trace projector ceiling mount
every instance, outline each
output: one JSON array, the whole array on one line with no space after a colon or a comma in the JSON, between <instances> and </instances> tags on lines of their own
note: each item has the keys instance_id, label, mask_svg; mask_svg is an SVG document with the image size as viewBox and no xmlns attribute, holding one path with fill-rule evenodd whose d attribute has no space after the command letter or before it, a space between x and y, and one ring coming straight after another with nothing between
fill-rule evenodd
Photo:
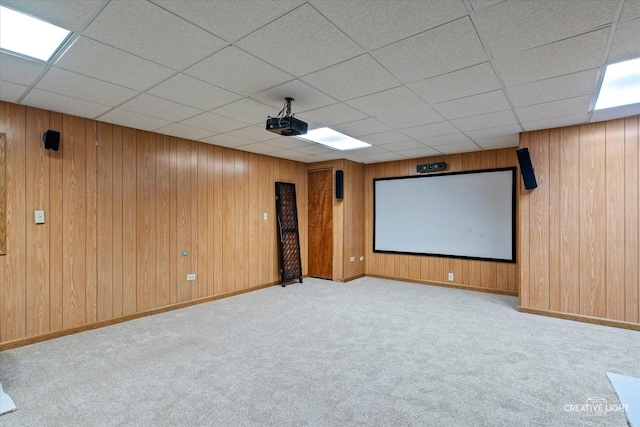
<instances>
[{"instance_id":1,"label":"projector ceiling mount","mask_svg":"<svg viewBox=\"0 0 640 427\"><path fill-rule=\"evenodd\" d=\"M285 136L293 136L306 134L308 127L307 123L295 118L291 112L291 102L295 100L290 97L286 97L284 106L277 116L272 118L269 115L266 124L266 130Z\"/></svg>"}]
</instances>

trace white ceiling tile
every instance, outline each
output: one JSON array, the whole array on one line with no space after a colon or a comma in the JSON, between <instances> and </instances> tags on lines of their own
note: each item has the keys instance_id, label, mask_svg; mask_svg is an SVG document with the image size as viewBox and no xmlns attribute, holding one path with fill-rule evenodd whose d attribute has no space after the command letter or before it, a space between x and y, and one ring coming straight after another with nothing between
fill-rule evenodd
<instances>
[{"instance_id":1,"label":"white ceiling tile","mask_svg":"<svg viewBox=\"0 0 640 427\"><path fill-rule=\"evenodd\" d=\"M625 22L617 24L617 26L612 45L609 53L608 60L609 63L622 61L640 57L640 18L639 18Z\"/></svg>"},{"instance_id":2,"label":"white ceiling tile","mask_svg":"<svg viewBox=\"0 0 640 427\"><path fill-rule=\"evenodd\" d=\"M141 94L120 106L119 108L125 110L169 121L179 121L197 115L203 111L147 94Z\"/></svg>"},{"instance_id":3,"label":"white ceiling tile","mask_svg":"<svg viewBox=\"0 0 640 427\"><path fill-rule=\"evenodd\" d=\"M115 106L135 96L138 92L124 87L92 78L56 67L51 67L35 87L47 91L71 96L76 98L111 106Z\"/></svg>"},{"instance_id":4,"label":"white ceiling tile","mask_svg":"<svg viewBox=\"0 0 640 427\"><path fill-rule=\"evenodd\" d=\"M573 115L578 112L588 113L590 104L592 97L591 95L584 96L557 101L525 107L516 108L516 114L522 123L571 115Z\"/></svg>"},{"instance_id":5,"label":"white ceiling tile","mask_svg":"<svg viewBox=\"0 0 640 427\"><path fill-rule=\"evenodd\" d=\"M85 36L176 70L180 70L213 53L227 45L225 41L189 23L169 12L149 2L141 0L111 0L105 8L96 18L83 33Z\"/></svg>"},{"instance_id":6,"label":"white ceiling tile","mask_svg":"<svg viewBox=\"0 0 640 427\"><path fill-rule=\"evenodd\" d=\"M302 0L273 0L247 1L233 1L229 0L223 1L208 1L204 0L198 1L170 0L151 0L158 5L227 41L232 42L250 33L304 3Z\"/></svg>"},{"instance_id":7,"label":"white ceiling tile","mask_svg":"<svg viewBox=\"0 0 640 427\"><path fill-rule=\"evenodd\" d=\"M393 89L348 101L347 104L376 118L382 122L397 128L402 128L443 121L442 117L429 105L424 101L405 87L401 86Z\"/></svg>"},{"instance_id":8,"label":"white ceiling tile","mask_svg":"<svg viewBox=\"0 0 640 427\"><path fill-rule=\"evenodd\" d=\"M501 87L489 62L480 64L409 84L408 87L426 101L432 104L500 89Z\"/></svg>"},{"instance_id":9,"label":"white ceiling tile","mask_svg":"<svg viewBox=\"0 0 640 427\"><path fill-rule=\"evenodd\" d=\"M0 80L0 100L10 102L16 102L25 92L29 88L26 86L20 85L5 81Z\"/></svg>"},{"instance_id":10,"label":"white ceiling tile","mask_svg":"<svg viewBox=\"0 0 640 427\"><path fill-rule=\"evenodd\" d=\"M232 148L236 148L252 144L252 142L245 139L232 136L224 134L220 134L199 140L206 143L224 147Z\"/></svg>"},{"instance_id":11,"label":"white ceiling tile","mask_svg":"<svg viewBox=\"0 0 640 427\"><path fill-rule=\"evenodd\" d=\"M512 102L515 107L520 107L542 103L594 93L599 68L595 68L580 72L524 84L507 88L507 92Z\"/></svg>"},{"instance_id":12,"label":"white ceiling tile","mask_svg":"<svg viewBox=\"0 0 640 427\"><path fill-rule=\"evenodd\" d=\"M316 72L303 77L302 80L314 87L328 94L336 99L343 101L370 94L399 86L400 82L390 73L369 55L365 54L322 70Z\"/></svg>"},{"instance_id":13,"label":"white ceiling tile","mask_svg":"<svg viewBox=\"0 0 640 427\"><path fill-rule=\"evenodd\" d=\"M80 28L90 16L97 12L102 6L104 2L100 0L2 0L1 3L14 9L24 12L53 24L69 30L74 31Z\"/></svg>"},{"instance_id":14,"label":"white ceiling tile","mask_svg":"<svg viewBox=\"0 0 640 427\"><path fill-rule=\"evenodd\" d=\"M480 10L485 8L490 7L503 2L507 0L470 0L470 2L474 10Z\"/></svg>"},{"instance_id":15,"label":"white ceiling tile","mask_svg":"<svg viewBox=\"0 0 640 427\"><path fill-rule=\"evenodd\" d=\"M505 135L482 140L477 140L475 141L477 145L486 150L491 149L497 149L513 147L519 147L519 133L515 134Z\"/></svg>"},{"instance_id":16,"label":"white ceiling tile","mask_svg":"<svg viewBox=\"0 0 640 427\"><path fill-rule=\"evenodd\" d=\"M450 122L462 131L466 131L491 128L510 125L517 125L517 121L512 111L510 109L501 111L453 120Z\"/></svg>"},{"instance_id":17,"label":"white ceiling tile","mask_svg":"<svg viewBox=\"0 0 640 427\"><path fill-rule=\"evenodd\" d=\"M407 159L407 157L401 154L397 153L387 152L388 153L384 153L368 155L366 157L371 159L375 161L376 162L383 162L390 161L403 160Z\"/></svg>"},{"instance_id":18,"label":"white ceiling tile","mask_svg":"<svg viewBox=\"0 0 640 427\"><path fill-rule=\"evenodd\" d=\"M483 129L470 131L466 131L465 134L475 141L498 137L509 135L518 134L523 131L519 124L515 124L513 125L492 127Z\"/></svg>"},{"instance_id":19,"label":"white ceiling tile","mask_svg":"<svg viewBox=\"0 0 640 427\"><path fill-rule=\"evenodd\" d=\"M486 61L487 57L469 17L465 17L455 21L371 52L374 57L403 83L409 83L466 67Z\"/></svg>"},{"instance_id":20,"label":"white ceiling tile","mask_svg":"<svg viewBox=\"0 0 640 427\"><path fill-rule=\"evenodd\" d=\"M333 129L353 137L357 137L363 135L367 135L384 132L393 130L392 128L373 118L370 118L361 120L342 124L333 126Z\"/></svg>"},{"instance_id":21,"label":"white ceiling tile","mask_svg":"<svg viewBox=\"0 0 640 427\"><path fill-rule=\"evenodd\" d=\"M456 133L459 131L452 124L446 121L436 123L401 129L401 132L408 136L412 138L422 138Z\"/></svg>"},{"instance_id":22,"label":"white ceiling tile","mask_svg":"<svg viewBox=\"0 0 640 427\"><path fill-rule=\"evenodd\" d=\"M406 150L400 150L399 153L409 158L418 158L432 156L440 154L438 151L430 147L423 146L422 148L418 148Z\"/></svg>"},{"instance_id":23,"label":"white ceiling tile","mask_svg":"<svg viewBox=\"0 0 640 427\"><path fill-rule=\"evenodd\" d=\"M336 100L313 88L299 80L294 80L256 94L251 97L256 100L272 106L277 109L272 115L273 116L277 114L285 103L285 98L290 97L294 98L292 105L292 112L295 114L333 104L337 101Z\"/></svg>"},{"instance_id":24,"label":"white ceiling tile","mask_svg":"<svg viewBox=\"0 0 640 427\"><path fill-rule=\"evenodd\" d=\"M292 76L231 45L188 69L184 73L207 82L245 96L259 92L290 80Z\"/></svg>"},{"instance_id":25,"label":"white ceiling tile","mask_svg":"<svg viewBox=\"0 0 640 427\"><path fill-rule=\"evenodd\" d=\"M463 142L467 142L471 141L465 134L461 133L457 133L455 134L451 134L425 138L420 138L419 141L428 146L432 147L450 144L454 144Z\"/></svg>"},{"instance_id":26,"label":"white ceiling tile","mask_svg":"<svg viewBox=\"0 0 640 427\"><path fill-rule=\"evenodd\" d=\"M251 141L260 142L273 139L278 138L278 134L266 130L265 126L249 126L231 131L230 131L225 134L249 140Z\"/></svg>"},{"instance_id":27,"label":"white ceiling tile","mask_svg":"<svg viewBox=\"0 0 640 427\"><path fill-rule=\"evenodd\" d=\"M335 104L304 112L297 117L303 120L311 120L324 126L331 126L343 123L350 122L367 118L368 116L342 103Z\"/></svg>"},{"instance_id":28,"label":"white ceiling tile","mask_svg":"<svg viewBox=\"0 0 640 427\"><path fill-rule=\"evenodd\" d=\"M189 76L180 73L149 90L148 93L159 97L185 105L203 110L209 110L237 100L241 98L239 95Z\"/></svg>"},{"instance_id":29,"label":"white ceiling tile","mask_svg":"<svg viewBox=\"0 0 640 427\"><path fill-rule=\"evenodd\" d=\"M329 148L321 145L313 143L310 143L305 146L298 147L293 150L299 153L302 153L306 155L312 155L325 153L329 151Z\"/></svg>"},{"instance_id":30,"label":"white ceiling tile","mask_svg":"<svg viewBox=\"0 0 640 427\"><path fill-rule=\"evenodd\" d=\"M510 53L524 50L561 40L612 23L619 0L602 0L594 1L572 0L538 0L536 1L507 1L493 7L479 11L476 15L485 42L494 56L500 56Z\"/></svg>"},{"instance_id":31,"label":"white ceiling tile","mask_svg":"<svg viewBox=\"0 0 640 427\"><path fill-rule=\"evenodd\" d=\"M390 151L383 148L384 147L374 146L369 146L371 147L366 147L359 149L358 150L359 155L363 156L367 156L373 154L375 154L386 153Z\"/></svg>"},{"instance_id":32,"label":"white ceiling tile","mask_svg":"<svg viewBox=\"0 0 640 427\"><path fill-rule=\"evenodd\" d=\"M255 124L262 123L266 128L266 120L269 115L274 116L278 113L273 108L249 99L245 98L212 110L211 112L222 116L230 118L250 124Z\"/></svg>"},{"instance_id":33,"label":"white ceiling tile","mask_svg":"<svg viewBox=\"0 0 640 427\"><path fill-rule=\"evenodd\" d=\"M304 154L291 150L282 150L284 151L279 151L272 154L274 156L285 159L306 163L313 163L319 161L314 155Z\"/></svg>"},{"instance_id":34,"label":"white ceiling tile","mask_svg":"<svg viewBox=\"0 0 640 427\"><path fill-rule=\"evenodd\" d=\"M395 142L403 141L407 139L407 135L401 132L397 131L386 131L382 132L362 135L358 138L361 140L370 143L374 145L383 145Z\"/></svg>"},{"instance_id":35,"label":"white ceiling tile","mask_svg":"<svg viewBox=\"0 0 640 427\"><path fill-rule=\"evenodd\" d=\"M513 86L525 83L563 75L594 68L601 66L609 33L609 27L600 30L529 50L514 53L496 58L495 62L497 71L502 77L507 86Z\"/></svg>"},{"instance_id":36,"label":"white ceiling tile","mask_svg":"<svg viewBox=\"0 0 640 427\"><path fill-rule=\"evenodd\" d=\"M17 84L30 86L45 68L46 64L42 62L29 60L5 53L0 52L0 80L2 80Z\"/></svg>"},{"instance_id":37,"label":"white ceiling tile","mask_svg":"<svg viewBox=\"0 0 640 427\"><path fill-rule=\"evenodd\" d=\"M197 140L212 136L213 136L214 132L212 131L202 129L184 125L179 123L173 123L169 125L155 130L157 133L193 140Z\"/></svg>"},{"instance_id":38,"label":"white ceiling tile","mask_svg":"<svg viewBox=\"0 0 640 427\"><path fill-rule=\"evenodd\" d=\"M458 99L437 104L433 106L441 115L450 120L504 110L511 108L502 90L495 91Z\"/></svg>"},{"instance_id":39,"label":"white ceiling tile","mask_svg":"<svg viewBox=\"0 0 640 427\"><path fill-rule=\"evenodd\" d=\"M369 0L349 0L347 1L312 1L313 6L364 48L370 50L392 43L453 20L466 14L466 9L462 0L443 1L403 0L401 8L396 1L377 1L374 6Z\"/></svg>"},{"instance_id":40,"label":"white ceiling tile","mask_svg":"<svg viewBox=\"0 0 640 427\"><path fill-rule=\"evenodd\" d=\"M122 51L81 36L64 55L57 61L56 66L88 76L137 90L144 90L164 80L175 72L170 69Z\"/></svg>"},{"instance_id":41,"label":"white ceiling tile","mask_svg":"<svg viewBox=\"0 0 640 427\"><path fill-rule=\"evenodd\" d=\"M152 131L171 124L170 122L132 112L119 109L115 109L105 114L101 115L98 120L105 122L119 125L142 130Z\"/></svg>"},{"instance_id":42,"label":"white ceiling tile","mask_svg":"<svg viewBox=\"0 0 640 427\"><path fill-rule=\"evenodd\" d=\"M49 92L36 89L32 89L21 102L22 104L34 107L63 113L93 119L108 111L111 107L83 100Z\"/></svg>"},{"instance_id":43,"label":"white ceiling tile","mask_svg":"<svg viewBox=\"0 0 640 427\"><path fill-rule=\"evenodd\" d=\"M415 140L408 140L404 141L396 142L384 145L383 148L388 151L401 151L419 148L424 148L425 145Z\"/></svg>"},{"instance_id":44,"label":"white ceiling tile","mask_svg":"<svg viewBox=\"0 0 640 427\"><path fill-rule=\"evenodd\" d=\"M640 17L640 0L626 0L623 9L620 20L623 21L635 18Z\"/></svg>"},{"instance_id":45,"label":"white ceiling tile","mask_svg":"<svg viewBox=\"0 0 640 427\"><path fill-rule=\"evenodd\" d=\"M363 50L307 3L298 8L258 30L237 42L237 46L274 65L296 76L301 76L362 54Z\"/></svg>"},{"instance_id":46,"label":"white ceiling tile","mask_svg":"<svg viewBox=\"0 0 640 427\"><path fill-rule=\"evenodd\" d=\"M588 118L588 113L582 113L575 115L568 115L560 117L554 117L537 121L525 122L523 124L525 131L530 131L544 129L549 129L564 126L569 126L579 124L586 123Z\"/></svg>"},{"instance_id":47,"label":"white ceiling tile","mask_svg":"<svg viewBox=\"0 0 640 427\"><path fill-rule=\"evenodd\" d=\"M221 133L227 132L233 130L246 126L247 124L230 118L224 117L207 112L182 121L181 123L186 125Z\"/></svg>"},{"instance_id":48,"label":"white ceiling tile","mask_svg":"<svg viewBox=\"0 0 640 427\"><path fill-rule=\"evenodd\" d=\"M455 143L438 146L432 147L442 154L453 154L479 151L482 149L478 145L473 142L461 142L459 143Z\"/></svg>"},{"instance_id":49,"label":"white ceiling tile","mask_svg":"<svg viewBox=\"0 0 640 427\"><path fill-rule=\"evenodd\" d=\"M281 150L279 148L265 144L261 142L257 142L252 144L244 145L240 147L242 151L245 151L260 154L265 154L265 155L274 153Z\"/></svg>"},{"instance_id":50,"label":"white ceiling tile","mask_svg":"<svg viewBox=\"0 0 640 427\"><path fill-rule=\"evenodd\" d=\"M293 137L283 137L285 136L265 141L265 143L282 149L300 149L298 148L309 146L310 144L317 145L308 141L304 141Z\"/></svg>"}]
</instances>

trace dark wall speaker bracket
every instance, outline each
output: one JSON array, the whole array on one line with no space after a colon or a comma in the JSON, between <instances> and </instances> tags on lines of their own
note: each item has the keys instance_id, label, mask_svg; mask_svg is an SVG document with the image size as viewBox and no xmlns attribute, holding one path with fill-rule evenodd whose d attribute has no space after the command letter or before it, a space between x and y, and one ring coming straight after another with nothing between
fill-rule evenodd
<instances>
[{"instance_id":1,"label":"dark wall speaker bracket","mask_svg":"<svg viewBox=\"0 0 640 427\"><path fill-rule=\"evenodd\" d=\"M48 130L43 134L43 138L45 149L55 151L59 151L60 137L60 132L53 130Z\"/></svg>"}]
</instances>

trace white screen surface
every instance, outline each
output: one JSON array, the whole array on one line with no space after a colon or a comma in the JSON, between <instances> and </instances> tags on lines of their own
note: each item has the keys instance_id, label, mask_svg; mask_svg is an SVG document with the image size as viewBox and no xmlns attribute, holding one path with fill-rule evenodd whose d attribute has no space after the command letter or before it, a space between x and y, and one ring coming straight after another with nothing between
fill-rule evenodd
<instances>
[{"instance_id":1,"label":"white screen surface","mask_svg":"<svg viewBox=\"0 0 640 427\"><path fill-rule=\"evenodd\" d=\"M491 170L374 180L374 251L423 254L508 261L515 262L514 232L515 226L515 167Z\"/></svg>"}]
</instances>

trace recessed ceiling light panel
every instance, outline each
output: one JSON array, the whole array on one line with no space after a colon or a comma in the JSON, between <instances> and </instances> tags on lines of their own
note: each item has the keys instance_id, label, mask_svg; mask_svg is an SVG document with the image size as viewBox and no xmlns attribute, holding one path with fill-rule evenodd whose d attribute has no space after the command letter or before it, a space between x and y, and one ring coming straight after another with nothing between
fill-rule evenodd
<instances>
[{"instance_id":1,"label":"recessed ceiling light panel","mask_svg":"<svg viewBox=\"0 0 640 427\"><path fill-rule=\"evenodd\" d=\"M17 11L0 5L0 49L20 55L44 61L49 61L69 35L70 31Z\"/></svg>"},{"instance_id":2,"label":"recessed ceiling light panel","mask_svg":"<svg viewBox=\"0 0 640 427\"><path fill-rule=\"evenodd\" d=\"M296 136L297 139L312 141L339 150L350 150L368 147L372 145L343 134L332 129L325 127L309 131L303 136Z\"/></svg>"},{"instance_id":3,"label":"recessed ceiling light panel","mask_svg":"<svg viewBox=\"0 0 640 427\"><path fill-rule=\"evenodd\" d=\"M605 70L605 74L594 110L597 110L609 108L638 103L640 103L640 58L635 59L608 65Z\"/></svg>"}]
</instances>

